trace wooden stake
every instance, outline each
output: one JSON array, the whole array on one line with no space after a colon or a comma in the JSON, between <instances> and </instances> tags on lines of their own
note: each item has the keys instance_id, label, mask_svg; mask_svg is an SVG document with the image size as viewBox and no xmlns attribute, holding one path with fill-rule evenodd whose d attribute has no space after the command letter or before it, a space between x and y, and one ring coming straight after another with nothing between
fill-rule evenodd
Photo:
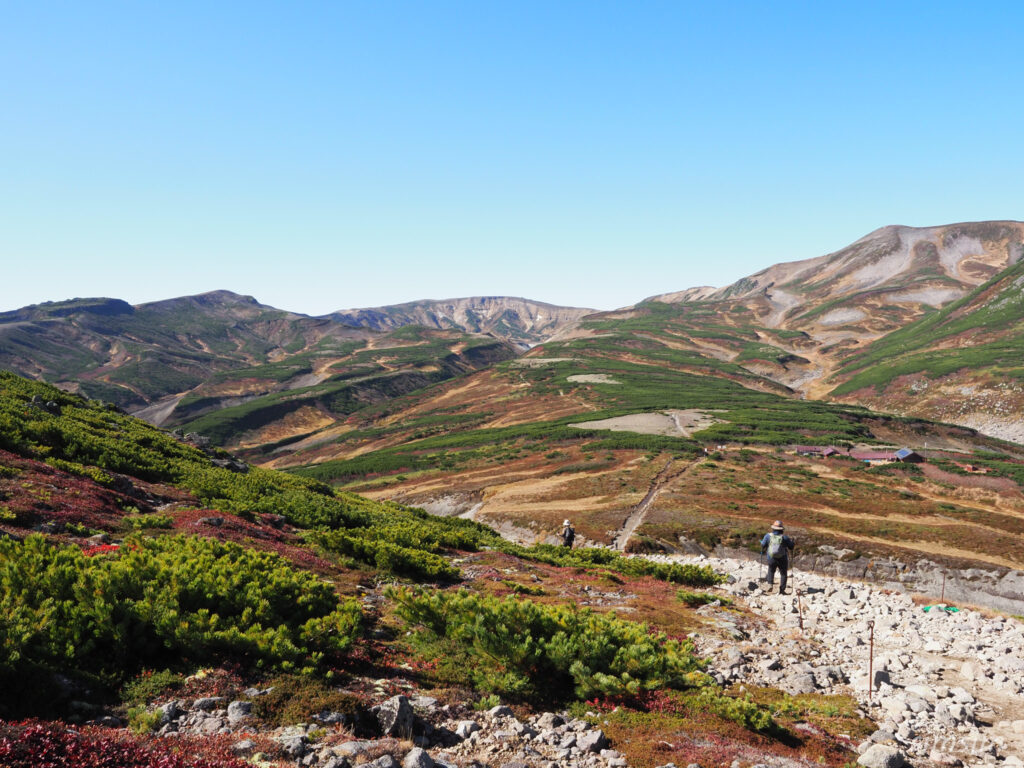
<instances>
[{"instance_id":1,"label":"wooden stake","mask_svg":"<svg viewBox=\"0 0 1024 768\"><path fill-rule=\"evenodd\" d=\"M873 641L874 621L872 620L868 621L869 630L869 707L872 703L873 685Z\"/></svg>"}]
</instances>

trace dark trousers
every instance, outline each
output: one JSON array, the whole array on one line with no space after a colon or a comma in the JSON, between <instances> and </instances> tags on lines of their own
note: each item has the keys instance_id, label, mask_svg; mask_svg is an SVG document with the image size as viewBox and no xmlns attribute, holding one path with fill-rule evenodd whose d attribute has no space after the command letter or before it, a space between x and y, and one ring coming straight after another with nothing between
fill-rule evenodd
<instances>
[{"instance_id":1,"label":"dark trousers","mask_svg":"<svg viewBox=\"0 0 1024 768\"><path fill-rule=\"evenodd\" d=\"M780 593L786 590L788 575L788 559L785 558L781 559L768 558L767 582L771 585L774 585L775 575L777 568L780 574Z\"/></svg>"}]
</instances>

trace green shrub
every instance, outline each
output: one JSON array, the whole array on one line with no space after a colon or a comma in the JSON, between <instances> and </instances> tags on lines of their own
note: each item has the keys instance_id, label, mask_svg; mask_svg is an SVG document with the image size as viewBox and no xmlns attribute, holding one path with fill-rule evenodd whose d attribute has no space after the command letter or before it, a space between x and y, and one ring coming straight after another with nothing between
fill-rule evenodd
<instances>
[{"instance_id":1,"label":"green shrub","mask_svg":"<svg viewBox=\"0 0 1024 768\"><path fill-rule=\"evenodd\" d=\"M158 528L165 529L173 527L173 520L170 516L159 514L139 514L135 515L129 515L123 518L123 522L124 526L131 529L138 530L149 528Z\"/></svg>"},{"instance_id":2,"label":"green shrub","mask_svg":"<svg viewBox=\"0 0 1024 768\"><path fill-rule=\"evenodd\" d=\"M22 679L40 667L68 674L95 674L118 680L144 667L234 659L253 666L280 669L316 669L325 659L338 657L350 648L359 631L361 612L355 600L340 602L331 587L308 573L297 571L280 557L206 539L177 536L153 540L133 539L115 552L88 557L77 547L54 547L35 534L20 542L0 540L0 635L0 681Z\"/></svg>"},{"instance_id":3,"label":"green shrub","mask_svg":"<svg viewBox=\"0 0 1024 768\"><path fill-rule=\"evenodd\" d=\"M386 594L395 601L397 614L410 625L423 629L417 640L426 648L439 640L450 652L433 654L439 657L464 659L468 675L479 688L513 698L546 701L562 701L600 696L623 696L663 687L686 688L704 679L692 642L669 639L641 624L571 606L548 606L509 597L503 600L472 594L464 590L455 593L431 592L410 588L390 588Z\"/></svg>"},{"instance_id":4,"label":"green shrub","mask_svg":"<svg viewBox=\"0 0 1024 768\"><path fill-rule=\"evenodd\" d=\"M342 531L326 531L313 534L310 538L328 552L343 555L360 562L372 565L384 571L418 580L438 581L443 580L452 580L458 577L460 571L439 555L379 540L369 537L354 536Z\"/></svg>"},{"instance_id":5,"label":"green shrub","mask_svg":"<svg viewBox=\"0 0 1024 768\"><path fill-rule=\"evenodd\" d=\"M252 698L252 714L269 724L277 726L311 722L313 716L323 712L340 712L355 719L363 713L362 705L356 697L332 688L316 677L289 675L281 675L268 681L269 692Z\"/></svg>"},{"instance_id":6,"label":"green shrub","mask_svg":"<svg viewBox=\"0 0 1024 768\"><path fill-rule=\"evenodd\" d=\"M127 713L128 717L129 727L133 732L140 734L152 733L159 727L163 713L158 709L150 711L144 706L137 706L129 709Z\"/></svg>"},{"instance_id":7,"label":"green shrub","mask_svg":"<svg viewBox=\"0 0 1024 768\"><path fill-rule=\"evenodd\" d=\"M179 688L184 681L184 676L168 669L158 671L146 669L126 683L121 690L121 698L124 703L132 705L144 705L154 702L159 697Z\"/></svg>"}]
</instances>

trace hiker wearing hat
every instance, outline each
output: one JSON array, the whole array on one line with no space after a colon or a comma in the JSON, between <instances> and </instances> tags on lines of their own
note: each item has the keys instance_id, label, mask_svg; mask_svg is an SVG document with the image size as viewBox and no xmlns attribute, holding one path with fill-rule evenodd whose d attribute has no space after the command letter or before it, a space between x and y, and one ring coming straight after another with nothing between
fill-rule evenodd
<instances>
[{"instance_id":1,"label":"hiker wearing hat","mask_svg":"<svg viewBox=\"0 0 1024 768\"><path fill-rule=\"evenodd\" d=\"M774 580L776 569L780 571L780 594L786 594L786 590L788 574L788 555L794 548L794 543L792 539L784 534L784 528L780 520L776 520L772 525L770 532L764 536L761 542L761 549L762 555L767 555L768 564L767 581L769 585L767 592L771 592L774 586Z\"/></svg>"},{"instance_id":2,"label":"hiker wearing hat","mask_svg":"<svg viewBox=\"0 0 1024 768\"><path fill-rule=\"evenodd\" d=\"M567 518L563 523L563 528L560 534L563 546L570 548L573 546L575 536L575 532L569 520Z\"/></svg>"}]
</instances>

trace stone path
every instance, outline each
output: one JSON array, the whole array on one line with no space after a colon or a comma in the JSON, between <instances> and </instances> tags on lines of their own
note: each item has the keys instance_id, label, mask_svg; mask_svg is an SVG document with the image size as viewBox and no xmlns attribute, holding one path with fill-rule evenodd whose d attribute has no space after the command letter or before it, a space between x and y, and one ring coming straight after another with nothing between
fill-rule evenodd
<instances>
[{"instance_id":1,"label":"stone path","mask_svg":"<svg viewBox=\"0 0 1024 768\"><path fill-rule=\"evenodd\" d=\"M795 693L851 693L881 728L860 748L863 753L876 742L898 748L914 765L1022 766L1024 753L1024 625L1017 619L966 609L951 613L935 606L926 612L908 596L866 584L798 571L791 580L789 594L766 593L759 582L758 562L674 555L675 560L711 565L735 579L724 588L766 620L758 626L745 626L746 640L701 638L701 650L713 659L713 670L720 681L770 685ZM873 628L872 694L869 698L868 673ZM704 608L701 612L725 614L721 608Z\"/></svg>"}]
</instances>

